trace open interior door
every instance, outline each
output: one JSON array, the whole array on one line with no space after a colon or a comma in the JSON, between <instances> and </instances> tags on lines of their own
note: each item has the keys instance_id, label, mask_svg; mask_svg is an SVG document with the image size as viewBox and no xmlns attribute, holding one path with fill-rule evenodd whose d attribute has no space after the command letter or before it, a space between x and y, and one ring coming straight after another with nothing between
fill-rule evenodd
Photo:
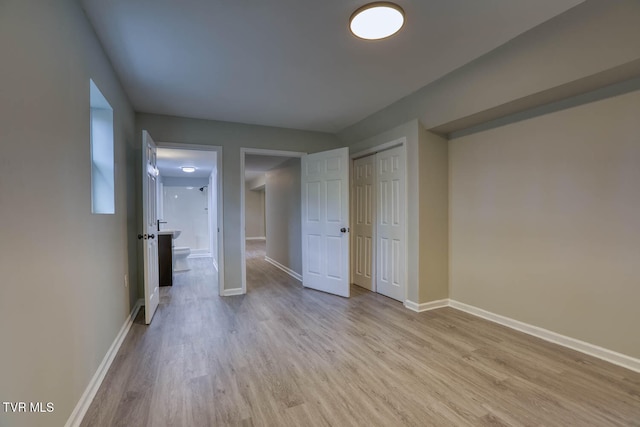
<instances>
[{"instance_id":1,"label":"open interior door","mask_svg":"<svg viewBox=\"0 0 640 427\"><path fill-rule=\"evenodd\" d=\"M303 286L346 297L350 296L349 271L349 239L348 235L349 213L349 168L348 147L302 156L301 177L302 250Z\"/></svg>"},{"instance_id":2,"label":"open interior door","mask_svg":"<svg viewBox=\"0 0 640 427\"><path fill-rule=\"evenodd\" d=\"M156 166L157 147L147 131L143 131L142 146L142 173L143 195L143 233L137 237L143 241L145 318L146 325L150 323L159 303L158 247L157 242L157 185L158 170Z\"/></svg>"}]
</instances>

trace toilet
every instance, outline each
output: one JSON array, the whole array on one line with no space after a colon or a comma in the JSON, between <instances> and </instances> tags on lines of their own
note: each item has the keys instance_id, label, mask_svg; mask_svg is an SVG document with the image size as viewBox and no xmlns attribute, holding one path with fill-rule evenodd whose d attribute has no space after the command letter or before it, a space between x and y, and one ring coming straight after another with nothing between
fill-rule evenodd
<instances>
[{"instance_id":1,"label":"toilet","mask_svg":"<svg viewBox=\"0 0 640 427\"><path fill-rule=\"evenodd\" d=\"M189 266L188 259L187 259L191 252L190 247L173 247L173 271L175 272L186 271L190 270Z\"/></svg>"}]
</instances>

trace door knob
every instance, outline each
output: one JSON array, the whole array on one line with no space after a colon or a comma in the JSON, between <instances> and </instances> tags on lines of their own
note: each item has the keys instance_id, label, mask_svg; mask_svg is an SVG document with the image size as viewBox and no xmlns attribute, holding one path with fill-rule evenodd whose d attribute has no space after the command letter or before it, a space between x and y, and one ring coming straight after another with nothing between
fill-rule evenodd
<instances>
[{"instance_id":1,"label":"door knob","mask_svg":"<svg viewBox=\"0 0 640 427\"><path fill-rule=\"evenodd\" d=\"M139 235L137 236L139 240L144 239L148 238L147 237L146 233L145 235L141 234L137 234Z\"/></svg>"},{"instance_id":2,"label":"door knob","mask_svg":"<svg viewBox=\"0 0 640 427\"><path fill-rule=\"evenodd\" d=\"M149 239L153 239L155 238L155 234L149 234L148 237Z\"/></svg>"},{"instance_id":3,"label":"door knob","mask_svg":"<svg viewBox=\"0 0 640 427\"><path fill-rule=\"evenodd\" d=\"M342 233L346 233L347 231L347 229L343 227L343 228L340 229L341 234Z\"/></svg>"}]
</instances>

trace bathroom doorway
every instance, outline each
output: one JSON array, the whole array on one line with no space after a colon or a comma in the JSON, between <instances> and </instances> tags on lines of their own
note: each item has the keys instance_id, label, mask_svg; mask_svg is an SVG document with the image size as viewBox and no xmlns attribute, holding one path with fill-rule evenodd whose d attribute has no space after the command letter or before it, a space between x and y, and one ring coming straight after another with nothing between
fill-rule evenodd
<instances>
[{"instance_id":1,"label":"bathroom doorway","mask_svg":"<svg viewBox=\"0 0 640 427\"><path fill-rule=\"evenodd\" d=\"M159 174L158 197L158 226L160 235L169 233L173 236L172 243L172 270L174 276L189 271L196 258L205 258L209 267L217 271L219 289L223 289L222 232L222 188L221 178L222 152L220 147L199 146L180 144L158 143L157 164Z\"/></svg>"},{"instance_id":2,"label":"bathroom doorway","mask_svg":"<svg viewBox=\"0 0 640 427\"><path fill-rule=\"evenodd\" d=\"M300 181L300 158L306 153L272 150L241 148L241 219L242 241L241 251L242 269L242 292L247 293L247 262L255 258L265 261L301 281L301 252Z\"/></svg>"}]
</instances>

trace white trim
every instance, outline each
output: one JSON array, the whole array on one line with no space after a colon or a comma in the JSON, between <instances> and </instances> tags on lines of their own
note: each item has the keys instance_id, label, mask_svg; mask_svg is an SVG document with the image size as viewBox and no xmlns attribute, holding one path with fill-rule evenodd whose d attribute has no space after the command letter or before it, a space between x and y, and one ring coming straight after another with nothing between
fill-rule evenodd
<instances>
[{"instance_id":1,"label":"white trim","mask_svg":"<svg viewBox=\"0 0 640 427\"><path fill-rule=\"evenodd\" d=\"M214 267L217 272L218 270L218 265L217 261L213 258L212 257L212 262Z\"/></svg>"},{"instance_id":2,"label":"white trim","mask_svg":"<svg viewBox=\"0 0 640 427\"><path fill-rule=\"evenodd\" d=\"M302 157L308 153L304 152L288 151L279 150L263 149L240 147L240 211L241 245L241 284L242 294L246 293L246 246L245 211L245 158L246 154L251 154L271 156L294 157Z\"/></svg>"},{"instance_id":3,"label":"white trim","mask_svg":"<svg viewBox=\"0 0 640 427\"><path fill-rule=\"evenodd\" d=\"M448 307L449 305L449 299L444 299L432 301L424 303L418 303L408 300L404 300L404 306L408 309L417 312L423 312L441 308Z\"/></svg>"},{"instance_id":4,"label":"white trim","mask_svg":"<svg viewBox=\"0 0 640 427\"><path fill-rule=\"evenodd\" d=\"M218 273L219 295L223 297L224 291L224 218L223 193L223 146L205 145L168 142L159 142L155 144L160 148L181 149L203 151L214 151L217 153L216 160L216 169L217 175L216 179L217 185L217 213L218 219L217 223L219 231L218 234L218 259L216 265Z\"/></svg>"},{"instance_id":5,"label":"white trim","mask_svg":"<svg viewBox=\"0 0 640 427\"><path fill-rule=\"evenodd\" d=\"M631 370L636 372L640 372L640 359L635 358L592 344L560 334L510 318L500 315L460 302L453 300L449 300L449 306L451 307L519 331L542 339L577 351L600 359Z\"/></svg>"},{"instance_id":6,"label":"white trim","mask_svg":"<svg viewBox=\"0 0 640 427\"><path fill-rule=\"evenodd\" d=\"M241 288L242 294L246 294L246 247L245 210L245 196L246 198L245 189L246 184L245 177L245 149L240 147L240 214L241 248Z\"/></svg>"},{"instance_id":7,"label":"white trim","mask_svg":"<svg viewBox=\"0 0 640 427\"><path fill-rule=\"evenodd\" d=\"M188 259L201 258L212 258L212 254L209 252L205 252L207 253L192 253L187 257Z\"/></svg>"},{"instance_id":8,"label":"white trim","mask_svg":"<svg viewBox=\"0 0 640 427\"><path fill-rule=\"evenodd\" d=\"M92 402L110 367L137 315L140 309L144 304L144 299L139 299L134 306L130 314L125 321L112 344L106 353L103 359L66 423L64 427L71 427L80 426L86 413Z\"/></svg>"},{"instance_id":9,"label":"white trim","mask_svg":"<svg viewBox=\"0 0 640 427\"><path fill-rule=\"evenodd\" d=\"M265 256L265 261L269 263L278 268L299 281L302 282L302 276L298 273L275 260L269 257Z\"/></svg>"},{"instance_id":10,"label":"white trim","mask_svg":"<svg viewBox=\"0 0 640 427\"><path fill-rule=\"evenodd\" d=\"M406 144L406 137L404 136L395 140L372 147L350 154L350 158L354 160L358 158L367 156L378 152L397 147L398 146Z\"/></svg>"},{"instance_id":11,"label":"white trim","mask_svg":"<svg viewBox=\"0 0 640 427\"><path fill-rule=\"evenodd\" d=\"M294 151L277 150L269 149L265 149L251 148L241 147L241 152L248 154L284 157L301 157L307 154L306 152Z\"/></svg>"},{"instance_id":12,"label":"white trim","mask_svg":"<svg viewBox=\"0 0 640 427\"><path fill-rule=\"evenodd\" d=\"M232 296L241 295L245 294L245 291L241 288L235 288L231 289L227 289L223 290L222 295L223 297Z\"/></svg>"},{"instance_id":13,"label":"white trim","mask_svg":"<svg viewBox=\"0 0 640 427\"><path fill-rule=\"evenodd\" d=\"M190 255L196 255L196 256L200 255L211 256L211 253L209 249L196 249L190 248Z\"/></svg>"},{"instance_id":14,"label":"white trim","mask_svg":"<svg viewBox=\"0 0 640 427\"><path fill-rule=\"evenodd\" d=\"M266 237L246 237L246 240L253 241L265 241L266 239Z\"/></svg>"}]
</instances>

